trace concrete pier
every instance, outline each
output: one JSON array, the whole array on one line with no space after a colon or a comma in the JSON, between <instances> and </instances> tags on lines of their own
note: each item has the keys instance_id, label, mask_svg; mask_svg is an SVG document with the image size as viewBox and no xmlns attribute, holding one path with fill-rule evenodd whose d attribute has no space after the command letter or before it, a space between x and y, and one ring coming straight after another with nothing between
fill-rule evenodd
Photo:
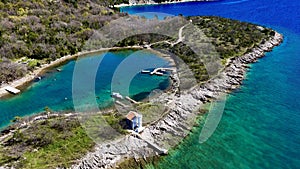
<instances>
[{"instance_id":1,"label":"concrete pier","mask_svg":"<svg viewBox=\"0 0 300 169\"><path fill-rule=\"evenodd\" d=\"M19 89L9 86L5 87L4 89L10 93L15 94L17 94L21 92Z\"/></svg>"},{"instance_id":2,"label":"concrete pier","mask_svg":"<svg viewBox=\"0 0 300 169\"><path fill-rule=\"evenodd\" d=\"M175 71L175 69L173 68L158 68L154 69L151 73L150 71L150 75L163 75L163 72L170 71Z\"/></svg>"},{"instance_id":3,"label":"concrete pier","mask_svg":"<svg viewBox=\"0 0 300 169\"><path fill-rule=\"evenodd\" d=\"M125 98L129 101L135 104L136 104L140 103L136 101L127 96Z\"/></svg>"}]
</instances>

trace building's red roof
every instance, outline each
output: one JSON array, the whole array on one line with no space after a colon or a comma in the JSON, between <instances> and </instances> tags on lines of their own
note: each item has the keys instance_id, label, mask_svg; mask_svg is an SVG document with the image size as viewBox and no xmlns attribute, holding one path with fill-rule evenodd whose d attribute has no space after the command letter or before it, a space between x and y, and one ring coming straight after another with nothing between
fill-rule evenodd
<instances>
[{"instance_id":1,"label":"building's red roof","mask_svg":"<svg viewBox=\"0 0 300 169\"><path fill-rule=\"evenodd\" d=\"M135 119L133 118L137 116L137 113L133 111L130 111L126 116L126 118L130 120Z\"/></svg>"}]
</instances>

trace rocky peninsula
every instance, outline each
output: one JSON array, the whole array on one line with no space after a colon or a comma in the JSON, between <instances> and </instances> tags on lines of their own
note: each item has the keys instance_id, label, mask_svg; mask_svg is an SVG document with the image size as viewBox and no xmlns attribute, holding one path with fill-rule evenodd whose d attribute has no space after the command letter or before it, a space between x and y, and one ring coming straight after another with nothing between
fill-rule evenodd
<instances>
[{"instance_id":1,"label":"rocky peninsula","mask_svg":"<svg viewBox=\"0 0 300 169\"><path fill-rule=\"evenodd\" d=\"M231 59L224 70L217 76L203 84L197 86L192 89L191 90L176 96L175 93L171 94L166 94L160 95L157 99L162 101L171 109L170 113L155 124L148 126L141 135L143 137L166 149L170 149L178 144L182 138L186 137L191 129L194 123L191 123L200 112L198 111L193 111L200 105L214 100L224 93L228 93L236 89L241 85L246 73L249 68L248 64L256 62L258 58L264 57L265 53L271 51L274 47L279 45L283 40L283 36L276 32L274 36L264 43L255 48L250 52L242 56ZM118 163L122 162L122 160L132 157L138 159L160 154L161 153L152 148L143 140L133 135L127 135L126 137L110 143L109 144L97 145L95 151L88 153L84 158L80 159L78 164L71 167L72 168L86 169L99 168L118 168ZM173 79L173 83L179 81L174 74Z\"/></svg>"}]
</instances>

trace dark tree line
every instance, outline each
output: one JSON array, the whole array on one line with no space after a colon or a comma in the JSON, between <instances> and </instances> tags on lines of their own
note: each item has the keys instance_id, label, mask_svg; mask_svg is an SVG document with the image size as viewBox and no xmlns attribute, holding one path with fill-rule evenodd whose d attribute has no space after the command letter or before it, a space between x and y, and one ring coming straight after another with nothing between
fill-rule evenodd
<instances>
[{"instance_id":1,"label":"dark tree line","mask_svg":"<svg viewBox=\"0 0 300 169\"><path fill-rule=\"evenodd\" d=\"M0 3L0 26L0 56L5 57L10 59L15 58L19 58L25 56L30 58L39 59L48 58L55 59L67 54L72 54L80 51L85 40L87 40L92 34L94 29L99 29L106 23L123 15L107 7L101 6L107 3L104 1L90 0L80 1L74 0L46 1L42 0L30 1L16 1L8 0Z\"/></svg>"},{"instance_id":2,"label":"dark tree line","mask_svg":"<svg viewBox=\"0 0 300 169\"><path fill-rule=\"evenodd\" d=\"M2 83L6 83L13 80L21 77L24 76L27 71L27 69L25 65L21 65L10 61L11 60L6 59L2 59L1 61L0 59L0 79ZM1 86L1 82L0 84Z\"/></svg>"},{"instance_id":3,"label":"dark tree line","mask_svg":"<svg viewBox=\"0 0 300 169\"><path fill-rule=\"evenodd\" d=\"M124 15L108 7L108 1L104 0L55 0L51 1L45 0L5 0L0 2L0 59L15 59L23 57L41 60L41 62L53 60L69 54L74 54L82 50L82 48L86 40L90 38L95 30L100 28L108 22ZM11 78L3 78L8 74L1 71L0 74L0 82L3 82L14 79L14 77L19 77L19 73ZM8 68L12 74L16 70ZM4 63L7 68L7 62L0 62L0 65Z\"/></svg>"},{"instance_id":4,"label":"dark tree line","mask_svg":"<svg viewBox=\"0 0 300 169\"><path fill-rule=\"evenodd\" d=\"M199 27L208 37L212 38L212 42L215 47L217 51L221 56L223 58L228 58L241 55L245 53L250 49L264 41L266 41L269 37L274 35L274 31L270 29L261 27L257 25L245 22L238 21L225 18L215 17L196 17L189 17L193 20L193 24Z\"/></svg>"},{"instance_id":5,"label":"dark tree line","mask_svg":"<svg viewBox=\"0 0 300 169\"><path fill-rule=\"evenodd\" d=\"M254 24L224 18L216 17L194 16L186 18L189 20L192 20L193 25L199 28L210 40L216 51L221 59L226 59L243 55L257 45L264 42L270 38L270 36L274 36L274 31L270 29L259 26ZM209 78L204 64L194 52L191 48L182 43L177 44L173 46L173 47L166 43L158 43L150 47L162 50L166 50L180 57L185 63L189 65L190 69L193 71L194 75L199 82L205 81ZM140 34L125 39L118 43L117 46L124 46L141 45L168 40L174 41L174 37L170 37L154 34ZM202 46L202 51L208 55L213 55L208 52L214 52L214 50L207 49ZM196 44L198 39L192 39Z\"/></svg>"}]
</instances>

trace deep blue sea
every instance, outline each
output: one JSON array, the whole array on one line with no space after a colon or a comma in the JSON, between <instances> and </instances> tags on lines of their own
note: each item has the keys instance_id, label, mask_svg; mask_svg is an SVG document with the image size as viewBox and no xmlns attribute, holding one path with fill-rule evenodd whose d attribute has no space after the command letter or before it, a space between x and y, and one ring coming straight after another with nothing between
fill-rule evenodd
<instances>
[{"instance_id":1,"label":"deep blue sea","mask_svg":"<svg viewBox=\"0 0 300 169\"><path fill-rule=\"evenodd\" d=\"M132 14L143 12L161 12L174 15L182 14L186 16L195 15L209 15L220 16L254 23L273 28L284 35L284 43L277 47L258 62L252 65L241 88L235 91L228 96L224 113L222 118L214 134L205 143L199 144L199 136L202 126L194 128L192 133L181 144L160 160L158 164L154 166L149 164L148 168L181 168L185 169L190 168L215 168L213 169L226 168L259 169L280 168L284 169L291 168L300 168L300 47L300 0L220 0L213 2L193 2L164 5L155 5L132 7L125 7L120 10Z\"/></svg>"},{"instance_id":2,"label":"deep blue sea","mask_svg":"<svg viewBox=\"0 0 300 169\"><path fill-rule=\"evenodd\" d=\"M25 90L21 94L7 98L0 99L0 129L6 126L17 116L25 116L41 112L47 107L55 111L67 111L74 110L73 98L75 94L71 92L80 90L73 89L74 83L74 77L73 75L75 66L81 65L81 69L77 72L77 77L82 76L77 79L84 79L82 77L90 77L92 70L96 71L95 77L91 77L93 81L83 81L79 83L79 87L87 86L91 83L95 83L94 88L80 93L76 92L76 96L79 100L76 111L77 110L91 111L97 109L106 108L113 105L113 100L111 97L111 92L118 92L122 94L129 94L129 96L137 100L143 99L149 95L151 91L156 89L163 90L169 86L169 80L167 76L151 76L147 74L141 74L137 72L133 75L125 74L122 78L130 80L130 85L121 88L125 90L116 90L116 89L120 82L115 82L116 84L112 85L112 80L115 75L116 70L122 69L128 71L135 67L134 65L124 64L124 62L129 60L139 64L139 67L143 67L143 63L150 62L153 67L164 67L168 66L168 62L151 52L144 50L140 51L132 50L125 50L121 51L94 54L81 58L76 61L71 61L60 67L61 71L59 72L54 69L43 74L42 79L34 82ZM92 104L91 101L95 100L96 104Z\"/></svg>"}]
</instances>

